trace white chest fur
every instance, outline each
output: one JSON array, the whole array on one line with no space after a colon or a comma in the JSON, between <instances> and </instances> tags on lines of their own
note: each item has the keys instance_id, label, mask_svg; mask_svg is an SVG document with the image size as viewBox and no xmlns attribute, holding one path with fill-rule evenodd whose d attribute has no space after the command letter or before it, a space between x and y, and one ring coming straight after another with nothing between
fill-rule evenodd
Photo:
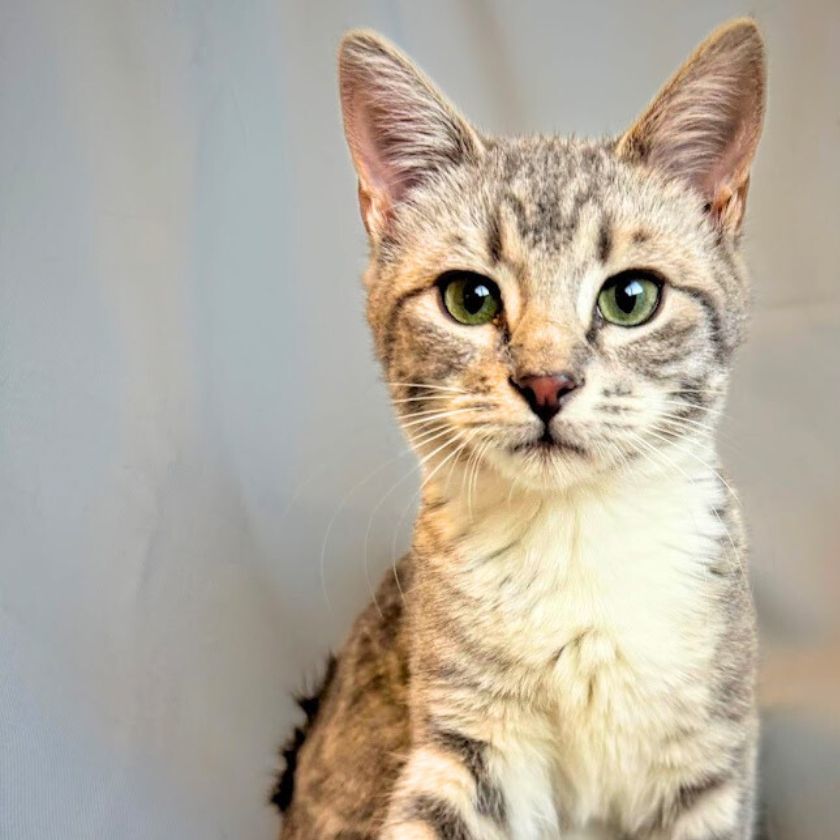
<instances>
[{"instance_id":1,"label":"white chest fur","mask_svg":"<svg viewBox=\"0 0 840 840\"><path fill-rule=\"evenodd\" d=\"M709 675L722 625L719 582L708 567L719 556L726 531L714 510L724 501L720 483L710 471L686 477L676 476L583 491L560 499L489 505L474 520L478 525L462 543L463 564L458 583L471 598L487 607L475 619L486 642L507 651L534 675L534 689L547 713L524 712L495 737L507 740L508 767L503 771L518 790L518 837L558 837L561 817L567 826L583 826L619 812L626 823L643 822L668 786L678 785L707 742L695 743L687 733L697 730L709 689Z\"/></svg>"}]
</instances>

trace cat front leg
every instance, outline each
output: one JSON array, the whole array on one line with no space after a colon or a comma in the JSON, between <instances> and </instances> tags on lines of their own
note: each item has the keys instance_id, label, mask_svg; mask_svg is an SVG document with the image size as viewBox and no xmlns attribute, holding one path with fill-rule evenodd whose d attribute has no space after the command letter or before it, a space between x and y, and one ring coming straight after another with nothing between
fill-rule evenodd
<instances>
[{"instance_id":1,"label":"cat front leg","mask_svg":"<svg viewBox=\"0 0 840 840\"><path fill-rule=\"evenodd\" d=\"M496 730L484 720L464 720L460 728L431 726L411 753L391 797L391 804L382 840L433 838L441 840L556 840L560 835L557 807L548 757L538 741L524 736L524 719L512 727L520 733L516 738L506 737L506 726ZM511 725L513 718L508 717L507 724Z\"/></svg>"},{"instance_id":2,"label":"cat front leg","mask_svg":"<svg viewBox=\"0 0 840 840\"><path fill-rule=\"evenodd\" d=\"M673 828L661 837L671 840L752 840L754 835L752 807L745 808L741 784L732 781L707 794L703 799L681 814L675 822Z\"/></svg>"},{"instance_id":3,"label":"cat front leg","mask_svg":"<svg viewBox=\"0 0 840 840\"><path fill-rule=\"evenodd\" d=\"M754 771L751 766L731 776L712 776L706 783L682 788L677 798L679 803L671 808L671 815L666 824L638 835L641 840L751 840L754 836Z\"/></svg>"},{"instance_id":4,"label":"cat front leg","mask_svg":"<svg viewBox=\"0 0 840 840\"><path fill-rule=\"evenodd\" d=\"M450 729L433 729L411 752L392 795L387 819L380 840L502 840L511 836L508 827L508 805L499 780L493 770L492 746Z\"/></svg>"}]
</instances>

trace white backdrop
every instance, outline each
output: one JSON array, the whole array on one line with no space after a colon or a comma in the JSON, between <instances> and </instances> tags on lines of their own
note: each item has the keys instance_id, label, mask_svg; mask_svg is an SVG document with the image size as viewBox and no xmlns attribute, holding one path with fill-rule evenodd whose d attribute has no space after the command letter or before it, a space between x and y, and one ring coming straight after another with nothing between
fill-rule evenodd
<instances>
[{"instance_id":1,"label":"white backdrop","mask_svg":"<svg viewBox=\"0 0 840 840\"><path fill-rule=\"evenodd\" d=\"M349 26L373 25L404 45L481 126L493 131L618 131L708 30L731 15L751 10L764 25L771 50L770 110L751 195L747 249L756 279L757 309L752 342L741 357L722 447L743 496L754 536L756 583L768 647L818 648L837 628L838 571L840 294L836 243L840 226L840 6L835 0L727 2L441 2L295 3L278 0L0 0L0 838L156 838L272 838L277 817L264 805L278 746L295 714L288 696L341 638L379 572L406 544L416 482L371 359L359 278L366 251L336 104L334 54L340 33ZM778 837L825 840L836 827L840 734L833 714L815 709L773 711L765 751L766 796Z\"/></svg>"}]
</instances>

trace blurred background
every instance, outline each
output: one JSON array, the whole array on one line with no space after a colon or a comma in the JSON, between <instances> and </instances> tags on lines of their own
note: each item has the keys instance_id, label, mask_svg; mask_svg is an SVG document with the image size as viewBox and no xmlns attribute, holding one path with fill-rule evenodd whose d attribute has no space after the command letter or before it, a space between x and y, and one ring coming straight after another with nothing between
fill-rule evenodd
<instances>
[{"instance_id":1,"label":"blurred background","mask_svg":"<svg viewBox=\"0 0 840 840\"><path fill-rule=\"evenodd\" d=\"M730 16L753 13L764 27L770 55L769 113L751 188L746 247L757 290L752 340L739 357L721 449L744 503L752 535L754 584L763 624L765 729L761 769L769 837L789 840L840 838L840 616L840 374L840 5L836 0L708 2L319 2L179 0L0 0L0 838L241 839L273 838L279 821L265 803L277 762L275 751L297 716L288 694L315 676L329 648L336 648L384 567L408 544L417 483L414 463L392 421L362 315L365 244L336 96L335 49L343 29L374 26L408 50L478 125L491 132L619 132L708 31Z\"/></svg>"}]
</instances>

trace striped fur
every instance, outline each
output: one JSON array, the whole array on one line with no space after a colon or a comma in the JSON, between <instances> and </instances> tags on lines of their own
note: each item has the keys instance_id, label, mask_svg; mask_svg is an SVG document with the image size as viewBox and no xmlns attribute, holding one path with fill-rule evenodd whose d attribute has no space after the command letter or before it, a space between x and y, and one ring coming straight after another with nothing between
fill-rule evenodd
<instances>
[{"instance_id":1,"label":"striped fur","mask_svg":"<svg viewBox=\"0 0 840 840\"><path fill-rule=\"evenodd\" d=\"M369 322L398 416L423 463L424 483L412 547L352 629L297 759L292 798L281 835L286 840L345 838L483 840L594 837L696 840L751 838L757 727L754 699L755 632L738 504L718 465L714 440L734 352L743 337L750 293L738 246L749 174L763 113L763 48L753 22L739 20L711 35L624 137L591 141L550 137L490 138L474 130L406 58L372 33L351 33L342 44L340 70L346 131L360 180L360 205L372 248L366 282ZM606 279L636 268L661 278L664 293L655 316L640 327L606 324L595 303ZM436 279L453 268L479 272L498 285L504 308L490 324L464 327L445 314ZM581 384L546 428L511 384L511 378L569 370Z\"/></svg>"}]
</instances>

